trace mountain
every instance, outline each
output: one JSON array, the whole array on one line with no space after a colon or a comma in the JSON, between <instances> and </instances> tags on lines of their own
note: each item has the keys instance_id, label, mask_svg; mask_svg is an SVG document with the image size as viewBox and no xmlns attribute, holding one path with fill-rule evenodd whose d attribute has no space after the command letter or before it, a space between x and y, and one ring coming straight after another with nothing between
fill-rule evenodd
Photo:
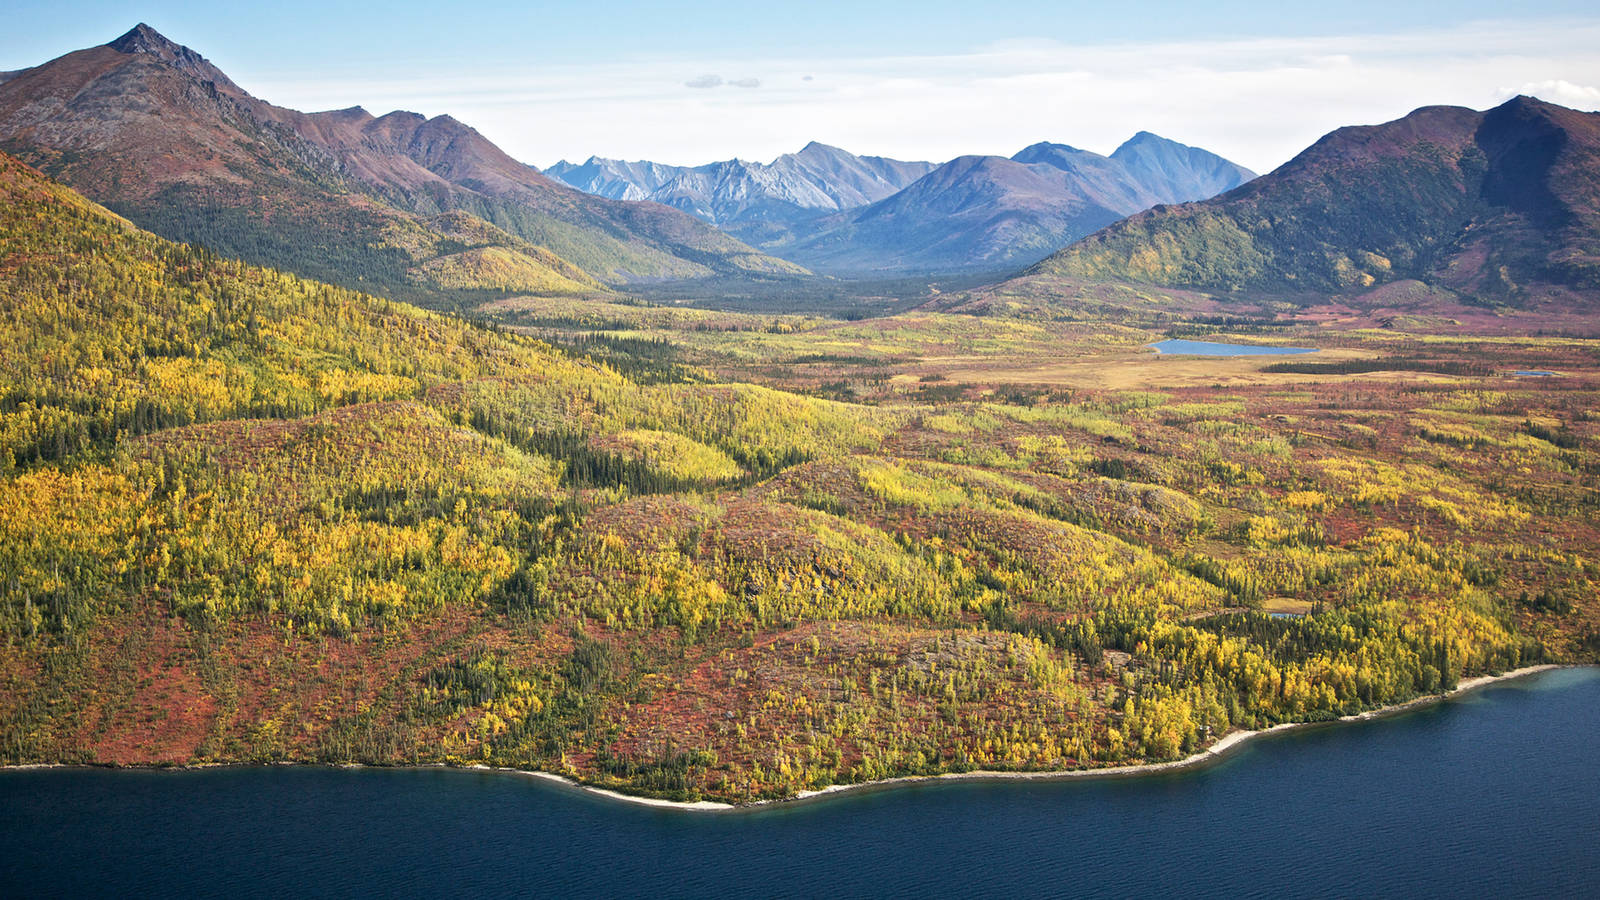
<instances>
[{"instance_id":1,"label":"mountain","mask_svg":"<svg viewBox=\"0 0 1600 900\"><path fill-rule=\"evenodd\" d=\"M775 245L791 238L798 227L825 215L859 207L892 195L933 168L933 164L857 155L813 141L799 152L782 155L767 165L734 159L695 167L671 166L647 161L631 162L593 157L580 166L562 161L546 169L545 173L583 191L617 199L652 200L688 212L738 237L758 245Z\"/></svg>"},{"instance_id":2,"label":"mountain","mask_svg":"<svg viewBox=\"0 0 1600 900\"><path fill-rule=\"evenodd\" d=\"M998 157L969 156L952 160L892 197L827 222L818 233L785 250L792 258L811 260L810 266L825 271L909 270L952 271L973 268L997 269L1022 265L1046 255L1074 236L1087 234L1122 217L1122 213L1099 201L1073 174L1048 165L1029 165Z\"/></svg>"},{"instance_id":3,"label":"mountain","mask_svg":"<svg viewBox=\"0 0 1600 900\"><path fill-rule=\"evenodd\" d=\"M543 170L544 174L585 192L619 200L647 200L656 189L689 168L646 161L631 162L591 156L584 164L574 164L563 160Z\"/></svg>"},{"instance_id":4,"label":"mountain","mask_svg":"<svg viewBox=\"0 0 1600 900\"><path fill-rule=\"evenodd\" d=\"M571 189L512 159L475 130L446 115L430 119L404 111L376 117L359 108L310 114L277 107L250 95L204 58L142 24L109 44L68 54L0 81L0 147L165 237L205 244L220 252L334 281L403 293L430 290L413 271L438 257L417 257L414 249L483 250L429 224L443 213L465 213L498 230L470 227L481 236L507 234L495 251L528 277L537 269L573 290L593 290L599 280L610 283L744 273L796 272L796 266L768 257L685 214L656 204L614 202Z\"/></svg>"},{"instance_id":5,"label":"mountain","mask_svg":"<svg viewBox=\"0 0 1600 900\"><path fill-rule=\"evenodd\" d=\"M1206 151L1141 131L1108 157L1060 144L1036 143L1011 158L968 155L941 165L859 156L815 142L766 164L732 160L695 167L674 167L647 161L631 162L592 157L580 166L561 161L545 172L583 190L613 198L649 199L689 212L756 246L818 270L838 274L925 271L953 272L1011 268L1032 263L1075 239L1151 206L1207 198L1254 178L1254 173Z\"/></svg>"},{"instance_id":6,"label":"mountain","mask_svg":"<svg viewBox=\"0 0 1600 900\"><path fill-rule=\"evenodd\" d=\"M824 272L980 271L1028 265L1073 241L1127 216L1157 205L1201 199L1254 179L1254 173L1214 154L1141 131L1108 157L1061 144L1037 143L1010 157L963 157L947 162L890 197L817 223L813 233L789 245L768 242L764 247Z\"/></svg>"},{"instance_id":7,"label":"mountain","mask_svg":"<svg viewBox=\"0 0 1600 900\"><path fill-rule=\"evenodd\" d=\"M1280 291L1287 285L1306 292L1349 293L1400 280L1417 280L1462 294L1513 300L1546 291L1600 289L1600 114L1572 110L1528 97L1517 97L1485 113L1459 107L1427 107L1383 125L1339 128L1272 173L1210 201L1151 210L1105 229L1040 263L1035 273L1076 278L1136 281L1217 290Z\"/></svg>"},{"instance_id":8,"label":"mountain","mask_svg":"<svg viewBox=\"0 0 1600 900\"><path fill-rule=\"evenodd\" d=\"M1072 241L1131 214L1159 204L1204 199L1255 177L1250 171L1206 151L1141 132L1108 157L1060 144L1040 142L1011 157L967 156L946 163L890 197L818 223L814 232L791 245L762 245L815 269L832 272L997 270L1028 265Z\"/></svg>"},{"instance_id":9,"label":"mountain","mask_svg":"<svg viewBox=\"0 0 1600 900\"><path fill-rule=\"evenodd\" d=\"M1252 171L1203 149L1181 144L1142 130L1113 152L1110 158L1121 163L1133 172L1139 182L1149 187L1162 203L1177 203L1210 198L1258 177Z\"/></svg>"}]
</instances>

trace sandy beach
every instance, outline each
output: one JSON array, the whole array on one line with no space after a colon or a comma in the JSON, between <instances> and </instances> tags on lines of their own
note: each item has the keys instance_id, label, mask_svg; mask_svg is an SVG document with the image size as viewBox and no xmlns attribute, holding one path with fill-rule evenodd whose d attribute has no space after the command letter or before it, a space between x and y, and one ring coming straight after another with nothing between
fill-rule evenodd
<instances>
[{"instance_id":1,"label":"sandy beach","mask_svg":"<svg viewBox=\"0 0 1600 900\"><path fill-rule=\"evenodd\" d=\"M907 776L852 784L834 785L817 790L800 792L793 798L758 801L745 805L710 801L682 802L635 796L582 784L572 779L552 773L505 769L559 783L621 801L650 806L695 811L727 811L759 808L775 804L805 802L846 792L917 783L972 780L1062 780L1080 778L1110 778L1131 777L1191 768L1214 762L1233 749L1257 737L1297 729L1342 722L1357 722L1393 715L1438 702L1496 683L1564 667L1555 663L1520 668L1497 675L1485 675L1463 680L1449 692L1420 697L1406 702L1322 722L1287 723L1260 730L1242 730L1228 733L1206 748L1180 760L1166 762L1058 771L1038 771L1020 772L982 770L926 776Z\"/></svg>"}]
</instances>

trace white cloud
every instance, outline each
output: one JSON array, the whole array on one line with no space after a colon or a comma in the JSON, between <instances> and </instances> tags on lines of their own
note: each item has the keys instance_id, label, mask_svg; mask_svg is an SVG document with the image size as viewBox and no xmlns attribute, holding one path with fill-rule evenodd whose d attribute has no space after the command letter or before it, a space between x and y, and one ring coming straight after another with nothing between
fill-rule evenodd
<instances>
[{"instance_id":1,"label":"white cloud","mask_svg":"<svg viewBox=\"0 0 1600 900\"><path fill-rule=\"evenodd\" d=\"M339 108L359 103L375 111L397 108L450 114L476 127L516 157L540 164L593 154L691 164L726 158L769 159L815 139L860 153L937 161L968 153L1008 154L1041 139L1107 152L1141 128L1212 150L1260 171L1270 170L1336 126L1387 121L1426 104L1454 104L1486 109L1518 91L1585 108L1600 106L1593 84L1600 84L1600 19L1535 22L1484 22L1448 29L1372 35L1080 46L1033 39L985 46L963 54L889 58L659 59L448 74L400 71L348 79L292 73L239 79L246 88L271 101L301 109ZM714 74L683 82L685 65L750 74L733 82ZM728 83L762 90L710 90Z\"/></svg>"},{"instance_id":2,"label":"white cloud","mask_svg":"<svg viewBox=\"0 0 1600 900\"><path fill-rule=\"evenodd\" d=\"M725 85L734 87L750 89L761 87L761 81L757 78L751 77L735 79L725 79L719 75L713 74L706 74L684 82L684 86L693 89L714 89Z\"/></svg>"},{"instance_id":3,"label":"white cloud","mask_svg":"<svg viewBox=\"0 0 1600 900\"><path fill-rule=\"evenodd\" d=\"M1600 110L1600 88L1577 84L1561 79L1549 79L1543 81L1526 83L1517 88L1501 88L1500 95L1502 99L1508 99L1513 96L1522 95L1534 96L1544 100L1573 108L1593 111Z\"/></svg>"}]
</instances>

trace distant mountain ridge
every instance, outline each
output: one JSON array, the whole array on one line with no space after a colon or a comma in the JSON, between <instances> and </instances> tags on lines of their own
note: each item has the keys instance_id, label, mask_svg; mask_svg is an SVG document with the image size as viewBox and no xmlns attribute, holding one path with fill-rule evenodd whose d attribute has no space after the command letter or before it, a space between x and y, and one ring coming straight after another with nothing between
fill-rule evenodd
<instances>
[{"instance_id":1,"label":"distant mountain ridge","mask_svg":"<svg viewBox=\"0 0 1600 900\"><path fill-rule=\"evenodd\" d=\"M207 245L221 252L343 284L387 289L424 288L429 280L412 271L433 259L428 253L478 249L430 226L428 220L446 213L468 213L508 236L499 248L518 257L510 263L520 282L541 281L533 269L544 269L568 290L594 290L600 281L612 283L754 273L799 273L800 267L772 258L681 212L655 204L619 203L571 189L514 160L473 129L446 115L429 119L406 111L375 117L359 108L309 114L278 107L251 96L202 56L142 24L108 44L68 54L0 81L0 147L164 236ZM443 267L457 273L484 269L475 264ZM470 233L488 239L495 231L471 225Z\"/></svg>"},{"instance_id":2,"label":"distant mountain ridge","mask_svg":"<svg viewBox=\"0 0 1600 900\"><path fill-rule=\"evenodd\" d=\"M790 245L763 244L770 249L822 272L875 272L1004 270L1028 265L1079 238L1134 213L1158 205L1206 198L1249 181L1255 173L1209 152L1141 131L1108 157L1062 144L1036 143L1012 157L967 156L945 163L893 196L819 222L815 231Z\"/></svg>"},{"instance_id":3,"label":"distant mountain ridge","mask_svg":"<svg viewBox=\"0 0 1600 900\"><path fill-rule=\"evenodd\" d=\"M560 161L545 172L580 189L607 197L650 199L687 211L761 248L820 271L841 274L999 270L1029 265L1072 241L1128 215L1157 205L1208 198L1252 179L1254 173L1215 154L1140 131L1108 157L1061 144L1036 143L1010 158L967 155L940 165L855 155L817 142L765 164L732 160L690 168L592 157L580 166Z\"/></svg>"},{"instance_id":4,"label":"distant mountain ridge","mask_svg":"<svg viewBox=\"0 0 1600 900\"><path fill-rule=\"evenodd\" d=\"M612 199L637 201L649 199L650 194L688 168L646 161L628 161L591 156L585 163L575 164L563 160L542 170L547 175L580 190Z\"/></svg>"},{"instance_id":5,"label":"distant mountain ridge","mask_svg":"<svg viewBox=\"0 0 1600 900\"><path fill-rule=\"evenodd\" d=\"M1110 158L1127 166L1150 188L1161 203L1189 202L1181 198L1208 198L1225 192L1257 177L1255 172L1208 151L1166 139L1147 131L1140 131L1113 152Z\"/></svg>"},{"instance_id":6,"label":"distant mountain ridge","mask_svg":"<svg viewBox=\"0 0 1600 900\"><path fill-rule=\"evenodd\" d=\"M1600 285L1600 113L1579 112L1526 96L1484 112L1456 107L1425 107L1391 123L1336 129L1276 171L1230 193L1204 202L1151 210L1111 226L1040 263L1035 274L1142 282L1228 291L1360 292L1393 281L1415 279L1466 295L1516 300L1537 285L1590 292Z\"/></svg>"},{"instance_id":7,"label":"distant mountain ridge","mask_svg":"<svg viewBox=\"0 0 1600 900\"><path fill-rule=\"evenodd\" d=\"M563 161L545 169L545 173L581 190L615 199L651 200L688 212L741 238L758 244L782 241L799 225L830 213L856 208L890 196L934 168L934 164L857 155L813 141L797 153L785 154L766 164L734 159L690 167L643 161L633 162L592 157L580 166Z\"/></svg>"}]
</instances>

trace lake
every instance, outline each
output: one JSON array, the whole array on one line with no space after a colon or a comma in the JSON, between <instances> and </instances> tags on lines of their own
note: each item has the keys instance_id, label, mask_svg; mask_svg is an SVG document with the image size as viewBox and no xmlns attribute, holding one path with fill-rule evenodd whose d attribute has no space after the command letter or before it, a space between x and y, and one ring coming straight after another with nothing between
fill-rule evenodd
<instances>
[{"instance_id":1,"label":"lake","mask_svg":"<svg viewBox=\"0 0 1600 900\"><path fill-rule=\"evenodd\" d=\"M1292 355L1318 352L1315 348L1289 347L1279 347L1177 339L1168 339L1147 345L1163 354L1170 355L1235 356L1278 355Z\"/></svg>"},{"instance_id":2,"label":"lake","mask_svg":"<svg viewBox=\"0 0 1600 900\"><path fill-rule=\"evenodd\" d=\"M1374 896L1578 897L1600 890L1600 670L1571 668L1508 682L1392 718L1293 731L1251 742L1208 769L1133 778L1044 782L954 782L846 793L815 801L724 814L643 808L518 775L476 771L247 768L184 772L39 770L0 773L0 896L594 896L1075 896L1320 897Z\"/></svg>"}]
</instances>

